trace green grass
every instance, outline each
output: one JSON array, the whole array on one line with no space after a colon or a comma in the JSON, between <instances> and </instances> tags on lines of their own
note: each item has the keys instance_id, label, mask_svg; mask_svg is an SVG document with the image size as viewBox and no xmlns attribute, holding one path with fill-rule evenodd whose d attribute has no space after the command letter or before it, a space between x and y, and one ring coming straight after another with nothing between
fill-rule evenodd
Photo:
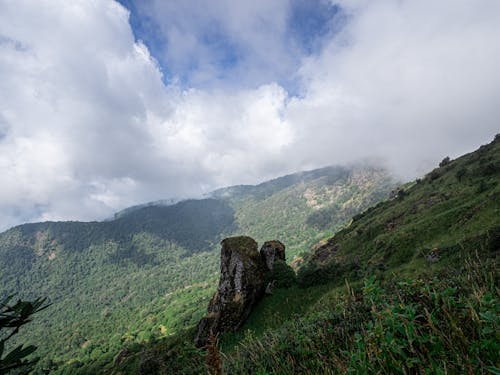
<instances>
[{"instance_id":1,"label":"green grass","mask_svg":"<svg viewBox=\"0 0 500 375\"><path fill-rule=\"evenodd\" d=\"M311 289L300 288L296 285L289 288L281 288L274 291L272 296L264 298L256 307L241 329L237 332L225 334L221 339L220 344L224 351L229 351L233 350L234 346L238 343L250 332L255 335L260 335L268 329L274 329L279 327L286 321L296 316L300 316L306 313L310 307L316 303L324 293L331 291L331 285L326 285Z\"/></svg>"},{"instance_id":2,"label":"green grass","mask_svg":"<svg viewBox=\"0 0 500 375\"><path fill-rule=\"evenodd\" d=\"M224 374L343 374L347 373L358 374L489 374L498 371L500 308L496 270L499 264L495 258L483 258L479 256L463 259L460 267L437 271L431 275L418 277L405 277L403 269L345 285L331 284L302 288L294 287L280 290L263 300L239 333L227 334L221 338L216 349ZM133 353L122 365L109 368L118 373L147 373L146 368L150 373L167 374L173 368L180 374L196 374L208 372L206 365L212 355L210 351L197 350L192 343L193 331L188 331Z\"/></svg>"},{"instance_id":3,"label":"green grass","mask_svg":"<svg viewBox=\"0 0 500 375\"><path fill-rule=\"evenodd\" d=\"M500 321L499 296L494 276L496 264L475 259L464 266L460 272L438 274L426 279L401 279L381 283L374 277L365 280L363 287L352 287L327 295L302 317L284 322L280 328L267 330L262 334L248 333L232 352L223 356L224 373L231 374L247 373L264 374L346 374L458 374L475 373L480 374L495 373L498 369L499 349L498 332Z\"/></svg>"}]
</instances>

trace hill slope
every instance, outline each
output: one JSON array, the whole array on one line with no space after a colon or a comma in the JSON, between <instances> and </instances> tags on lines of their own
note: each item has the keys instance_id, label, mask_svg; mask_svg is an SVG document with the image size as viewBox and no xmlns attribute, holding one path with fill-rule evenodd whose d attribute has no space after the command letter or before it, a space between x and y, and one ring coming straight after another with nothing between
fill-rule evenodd
<instances>
[{"instance_id":1,"label":"hill slope","mask_svg":"<svg viewBox=\"0 0 500 375\"><path fill-rule=\"evenodd\" d=\"M500 136L493 142L472 153L452 161L445 159L440 166L421 179L407 185L387 200L354 217L350 225L332 237L321 242L305 258L297 276L297 285L287 289L280 289L262 301L239 332L224 335L217 347L212 345L207 352L195 349L192 342L194 332L190 330L158 342L128 351L119 364L88 363L80 373L102 372L163 374L171 370L181 373L201 373L221 366L226 374L245 373L393 373L400 374L471 373L486 374L499 372L498 353L498 332L500 307L497 275L500 244Z\"/></svg>"},{"instance_id":2,"label":"hill slope","mask_svg":"<svg viewBox=\"0 0 500 375\"><path fill-rule=\"evenodd\" d=\"M481 238L487 238L497 232L500 222L500 140L498 136L496 140L474 152L452 161L445 159L440 166L429 173L423 178L399 190L393 199L380 203L366 211L353 217L351 224L325 243L318 246L309 258L309 268L324 268L331 263L340 264L355 261L361 269L403 269L409 272L420 272L428 268L428 258L436 260L435 266L443 265L447 259L454 261L459 253L468 247L473 246Z\"/></svg>"},{"instance_id":3,"label":"hill slope","mask_svg":"<svg viewBox=\"0 0 500 375\"><path fill-rule=\"evenodd\" d=\"M147 205L123 211L113 220L102 222L51 222L22 225L0 234L0 296L18 292L22 298L29 299L38 296L48 296L53 305L39 316L24 335L19 335L19 342L28 340L41 347L38 353L57 362L78 363L113 355L121 347L164 337L196 323L203 313L217 275L219 257L218 244L223 237L238 233L251 235L260 241L272 238L289 239L289 255L306 251L309 245L344 225L351 213L356 213L387 196L394 183L384 170L367 167L344 168L330 167L319 170L290 175L255 186L239 186L216 191L207 199L183 201L172 205Z\"/></svg>"},{"instance_id":4,"label":"hill slope","mask_svg":"<svg viewBox=\"0 0 500 375\"><path fill-rule=\"evenodd\" d=\"M328 234L332 234L339 229L356 213L387 197L389 192L396 184L384 169L369 167L355 167L351 168L329 167L286 176L254 186L238 186L214 191L213 196L227 201L234 209L237 232L254 237L259 243L272 238L287 242L287 253L290 258L299 253L308 250L310 246Z\"/></svg>"}]
</instances>

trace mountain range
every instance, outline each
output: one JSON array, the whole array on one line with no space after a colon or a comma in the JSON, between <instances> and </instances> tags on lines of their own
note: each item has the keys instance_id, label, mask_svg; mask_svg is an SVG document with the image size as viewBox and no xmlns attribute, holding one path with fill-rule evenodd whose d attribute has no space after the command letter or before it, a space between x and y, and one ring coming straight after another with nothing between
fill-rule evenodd
<instances>
[{"instance_id":1,"label":"mountain range","mask_svg":"<svg viewBox=\"0 0 500 375\"><path fill-rule=\"evenodd\" d=\"M123 348L115 357L87 363L76 373L187 374L300 374L500 374L498 328L500 324L500 298L498 284L498 262L500 251L500 134L491 143L482 146L476 151L453 160L447 157L434 169L421 178L407 183L393 190L390 197L353 216L349 223L330 237L320 241L295 261L296 275L281 275L283 287L275 290L259 303L239 330L226 333L210 342L205 349L196 349L193 342L197 327L187 325L184 330L158 341Z\"/></svg>"},{"instance_id":2,"label":"mountain range","mask_svg":"<svg viewBox=\"0 0 500 375\"><path fill-rule=\"evenodd\" d=\"M25 300L47 295L52 305L38 314L32 323L14 339L35 344L41 357L33 374L174 374L301 373L308 374L379 373L412 374L459 373L498 374L498 331L500 311L497 270L500 251L500 135L476 151L453 160L444 158L438 167L414 181L400 184L387 171L372 166L330 167L289 175L254 186L241 185L216 190L204 199L151 203L127 209L105 222L51 222L20 225L0 234L0 296L16 293ZM256 306L240 330L223 334L200 349L194 346L195 331L215 290L219 273L219 242L226 236L249 235L260 243L273 238L285 244L287 260L296 271L283 273L276 289Z\"/></svg>"},{"instance_id":3,"label":"mountain range","mask_svg":"<svg viewBox=\"0 0 500 375\"><path fill-rule=\"evenodd\" d=\"M24 299L46 296L52 305L40 314L27 332L21 332L16 339L20 342L28 340L39 347L38 354L44 358L39 367L64 366L77 367L84 363L111 355L124 346L159 340L196 323L203 314L204 307L212 292L217 275L219 242L225 237L238 234L250 235L260 242L271 238L280 240L287 244L287 253L290 260L306 254L312 245L328 237L347 224L351 217L387 197L398 182L385 169L371 166L329 167L285 176L256 185L241 185L216 190L205 198L179 201L169 200L149 203L120 211L113 219L100 222L46 222L20 225L0 234L0 297L15 293Z\"/></svg>"}]
</instances>

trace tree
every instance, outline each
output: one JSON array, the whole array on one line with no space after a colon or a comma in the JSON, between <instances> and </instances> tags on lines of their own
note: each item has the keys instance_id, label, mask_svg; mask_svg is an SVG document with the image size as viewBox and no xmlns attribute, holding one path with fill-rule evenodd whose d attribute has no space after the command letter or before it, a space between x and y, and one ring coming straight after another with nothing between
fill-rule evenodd
<instances>
[{"instance_id":1,"label":"tree","mask_svg":"<svg viewBox=\"0 0 500 375\"><path fill-rule=\"evenodd\" d=\"M448 157L446 157L439 163L439 167L443 167L447 165L451 162L450 157L446 156Z\"/></svg>"},{"instance_id":2,"label":"tree","mask_svg":"<svg viewBox=\"0 0 500 375\"><path fill-rule=\"evenodd\" d=\"M32 315L47 308L50 304L45 304L46 298L39 298L31 302L27 301L18 300L14 303L11 302L14 296L11 295L0 301L0 374L4 374L12 370L17 369L25 373L29 372L40 358L27 359L28 356L34 352L37 348L32 345L24 346L24 344L19 345L8 352L5 352L6 348L6 342L19 332L20 327L30 322Z\"/></svg>"},{"instance_id":3,"label":"tree","mask_svg":"<svg viewBox=\"0 0 500 375\"><path fill-rule=\"evenodd\" d=\"M455 175L457 179L459 182L462 181L463 177L467 174L467 170L464 166L457 171Z\"/></svg>"}]
</instances>

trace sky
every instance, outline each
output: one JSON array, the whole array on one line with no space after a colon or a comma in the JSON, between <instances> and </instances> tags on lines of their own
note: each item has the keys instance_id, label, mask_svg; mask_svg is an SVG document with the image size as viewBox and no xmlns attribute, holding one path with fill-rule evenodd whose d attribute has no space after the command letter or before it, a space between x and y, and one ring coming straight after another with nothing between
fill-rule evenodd
<instances>
[{"instance_id":1,"label":"sky","mask_svg":"<svg viewBox=\"0 0 500 375\"><path fill-rule=\"evenodd\" d=\"M160 199L196 197L222 186L259 182L288 173L325 166L369 161L380 163L405 179L415 178L435 166L444 156L456 157L490 141L500 129L500 0L256 0L248 1L218 0L0 0L0 230L26 222L53 220L100 220L127 206Z\"/></svg>"}]
</instances>

